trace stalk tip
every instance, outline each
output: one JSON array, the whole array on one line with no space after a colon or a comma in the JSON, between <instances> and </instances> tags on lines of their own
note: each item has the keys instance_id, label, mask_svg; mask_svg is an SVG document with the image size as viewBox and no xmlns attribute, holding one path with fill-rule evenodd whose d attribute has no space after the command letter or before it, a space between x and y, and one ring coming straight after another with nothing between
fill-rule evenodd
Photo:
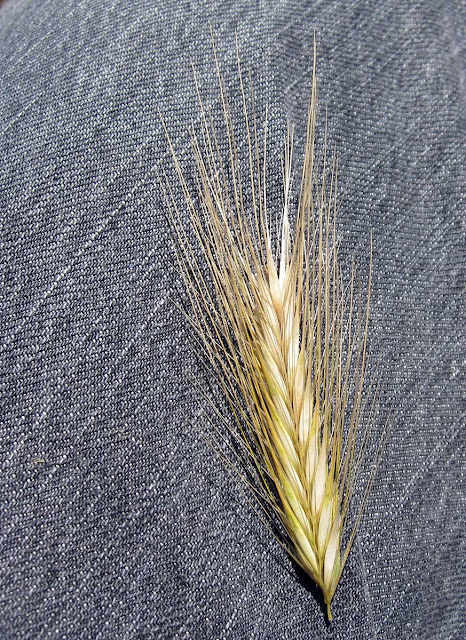
<instances>
[{"instance_id":1,"label":"stalk tip","mask_svg":"<svg viewBox=\"0 0 466 640\"><path fill-rule=\"evenodd\" d=\"M327 603L327 613L328 621L331 622L333 618L332 619L331 604L330 602Z\"/></svg>"}]
</instances>

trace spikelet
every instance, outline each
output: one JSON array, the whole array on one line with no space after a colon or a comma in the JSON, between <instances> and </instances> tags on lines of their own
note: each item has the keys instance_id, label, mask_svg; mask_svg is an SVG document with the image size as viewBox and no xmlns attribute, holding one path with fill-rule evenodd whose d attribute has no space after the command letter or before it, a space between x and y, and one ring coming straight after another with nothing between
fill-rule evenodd
<instances>
[{"instance_id":1,"label":"spikelet","mask_svg":"<svg viewBox=\"0 0 466 640\"><path fill-rule=\"evenodd\" d=\"M222 139L198 91L201 121L200 131L191 131L196 171L196 188L190 188L169 138L169 142L198 249L192 245L169 179L163 183L174 232L178 263L191 303L189 320L199 338L210 366L226 396L237 422L239 435L254 465L259 484L255 489L285 529L288 552L322 590L330 620L331 603L351 547L362 512L361 506L344 544L343 533L369 430L359 426L365 378L370 289L370 273L366 301L356 300L354 267L346 285L338 259L335 222L337 183L336 161L329 168L325 158L318 180L314 157L317 99L314 44L314 64L300 192L293 234L289 214L292 174L293 132L289 129L286 140L283 177L284 195L280 237L274 241L267 209L266 142L260 143L252 92L246 91L238 54L238 75L243 107L243 130L236 130L214 47L226 140ZM241 173L237 139L248 151ZM220 142L226 142L229 158L224 162Z\"/></svg>"}]
</instances>

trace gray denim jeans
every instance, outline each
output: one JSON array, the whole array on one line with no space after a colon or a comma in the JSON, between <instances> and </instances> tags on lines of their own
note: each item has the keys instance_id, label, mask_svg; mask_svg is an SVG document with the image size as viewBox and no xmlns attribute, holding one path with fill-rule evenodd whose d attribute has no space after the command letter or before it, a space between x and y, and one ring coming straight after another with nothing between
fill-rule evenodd
<instances>
[{"instance_id":1,"label":"gray denim jeans","mask_svg":"<svg viewBox=\"0 0 466 640\"><path fill-rule=\"evenodd\" d=\"M1 387L0 440L0 639L290 639L460 639L466 635L464 436L466 132L465 10L461 2L428 0L231 1L7 0L0 9L0 167L1 265L0 365ZM171 162L159 110L182 161L189 163L189 126L199 118L191 62L213 115L221 112L210 38L209 21L216 35L219 61L237 116L239 89L236 71L235 33L244 67L250 71L260 115L269 110L270 211L281 210L281 158L286 121L295 124L298 151L303 139L312 68L313 32L317 38L321 141L323 116L327 107L329 144L338 148L340 257L347 265L354 254L366 266L370 229L374 237L374 283L371 330L372 355L384 383L379 414L391 413L393 427L360 530L333 603L334 623L328 628L318 595L253 511L250 500L202 437L207 426L206 403L192 382L203 373L189 346L189 330L174 303L181 295L158 175Z\"/></svg>"}]
</instances>

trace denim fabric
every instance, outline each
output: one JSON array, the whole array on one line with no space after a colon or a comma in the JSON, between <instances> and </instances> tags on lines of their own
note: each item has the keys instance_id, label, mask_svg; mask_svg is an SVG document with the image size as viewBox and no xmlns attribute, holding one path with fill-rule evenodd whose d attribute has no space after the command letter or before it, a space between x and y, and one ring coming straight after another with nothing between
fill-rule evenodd
<instances>
[{"instance_id":1,"label":"denim fabric","mask_svg":"<svg viewBox=\"0 0 466 640\"><path fill-rule=\"evenodd\" d=\"M428 0L272 1L147 2L143 0L8 0L0 9L0 101L1 329L0 639L290 639L459 639L465 637L465 467L464 429L466 141L465 9L461 2ZM202 374L188 344L188 330L172 302L180 296L158 175L170 160L158 110L162 113L182 162L188 159L189 125L198 118L191 62L214 114L220 111L209 31L209 20L218 39L218 56L234 105L239 97L235 58L235 31L244 65L251 71L260 113L269 108L269 156L278 178L271 183L269 210L279 211L282 140L287 119L295 123L298 146L302 142L311 77L313 30L317 35L320 103L328 108L329 141L339 152L341 258L347 264L353 254L366 260L370 229L374 234L374 288L371 331L373 351L385 383L380 414L392 410L393 428L351 556L334 599L334 623L329 628L318 597L252 509L249 500L202 437L206 407L192 380Z\"/></svg>"}]
</instances>

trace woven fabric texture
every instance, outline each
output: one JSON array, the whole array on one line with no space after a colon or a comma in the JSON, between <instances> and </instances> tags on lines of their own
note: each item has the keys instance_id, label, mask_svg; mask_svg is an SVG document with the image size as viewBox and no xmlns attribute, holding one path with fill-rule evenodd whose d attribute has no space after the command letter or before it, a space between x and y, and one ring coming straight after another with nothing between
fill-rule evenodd
<instances>
[{"instance_id":1,"label":"woven fabric texture","mask_svg":"<svg viewBox=\"0 0 466 640\"><path fill-rule=\"evenodd\" d=\"M0 7L0 213L1 219L0 412L0 639L83 639L388 639L460 640L466 636L464 384L465 337L466 119L466 12L461 2L428 0L229 1L9 0ZM201 435L207 424L206 403L192 384L202 374L189 346L189 330L173 303L180 295L158 175L171 162L159 110L182 161L189 163L189 126L199 118L191 62L212 113L221 113L208 23L216 34L219 61L235 112L240 98L236 70L235 33L244 66L252 75L259 115L269 110L269 161L278 176L270 185L270 211L280 211L281 158L286 121L295 123L298 148L303 139L312 68L313 33L317 35L320 114L328 107L328 141L338 149L340 174L339 230L342 262L366 256L371 228L374 236L374 283L371 340L384 384L380 414L392 411L393 428L360 530L333 604L334 622L329 628L319 598L254 512L247 497Z\"/></svg>"}]
</instances>

